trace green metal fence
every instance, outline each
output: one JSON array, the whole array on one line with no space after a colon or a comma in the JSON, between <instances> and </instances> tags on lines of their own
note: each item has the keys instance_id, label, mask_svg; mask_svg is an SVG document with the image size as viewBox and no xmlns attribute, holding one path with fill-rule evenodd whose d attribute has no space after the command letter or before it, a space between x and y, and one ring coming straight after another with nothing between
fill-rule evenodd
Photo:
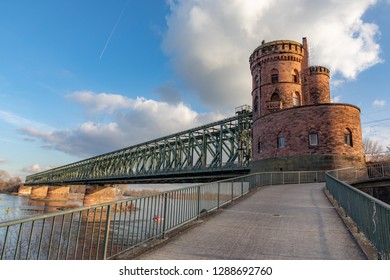
<instances>
[{"instance_id":1,"label":"green metal fence","mask_svg":"<svg viewBox=\"0 0 390 280\"><path fill-rule=\"evenodd\" d=\"M367 179L385 177L390 177L390 163L384 164L376 164L363 167L355 167L327 172L326 177L326 186L329 191L348 216L354 221L358 228L372 243L376 249L380 259L390 259L390 205L383 202L351 186L349 183Z\"/></svg>"},{"instance_id":2,"label":"green metal fence","mask_svg":"<svg viewBox=\"0 0 390 280\"><path fill-rule=\"evenodd\" d=\"M212 211L245 195L255 188L270 185L307 183L325 181L325 172L289 172L259 173L216 182L169 191L150 196L135 198L43 215L35 217L0 223L0 259L66 259L107 259L150 240L158 238L164 238L165 234L182 225L199 218L203 213Z\"/></svg>"}]
</instances>

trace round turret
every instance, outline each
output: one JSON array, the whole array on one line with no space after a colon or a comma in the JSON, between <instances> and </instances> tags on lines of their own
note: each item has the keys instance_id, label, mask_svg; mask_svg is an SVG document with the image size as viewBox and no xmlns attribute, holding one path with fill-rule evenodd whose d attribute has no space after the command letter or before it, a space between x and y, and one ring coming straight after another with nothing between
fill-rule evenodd
<instances>
[{"instance_id":1,"label":"round turret","mask_svg":"<svg viewBox=\"0 0 390 280\"><path fill-rule=\"evenodd\" d=\"M320 66L312 66L304 70L303 75L303 89L304 103L308 105L313 104L330 103L330 85L329 87L330 71L326 67Z\"/></svg>"},{"instance_id":2,"label":"round turret","mask_svg":"<svg viewBox=\"0 0 390 280\"><path fill-rule=\"evenodd\" d=\"M306 52L302 44L289 40L280 40L267 43L264 43L255 50L250 57L250 67L252 75L252 96L254 112L254 118L282 109L302 105L302 96L301 75L304 58Z\"/></svg>"}]
</instances>

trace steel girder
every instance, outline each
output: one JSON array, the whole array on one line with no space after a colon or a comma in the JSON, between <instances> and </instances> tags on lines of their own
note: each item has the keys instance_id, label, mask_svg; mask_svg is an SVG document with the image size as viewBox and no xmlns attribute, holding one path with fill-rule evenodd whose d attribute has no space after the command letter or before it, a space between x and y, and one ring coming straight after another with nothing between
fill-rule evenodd
<instances>
[{"instance_id":1,"label":"steel girder","mask_svg":"<svg viewBox=\"0 0 390 280\"><path fill-rule=\"evenodd\" d=\"M186 174L190 176L202 176L207 172L231 172L248 168L251 152L252 137L251 133L252 125L252 114L250 110L244 110L236 113L236 116L147 142L59 167L26 177L26 185L78 183L109 182L114 183L118 182L129 183L140 177L162 177L177 174Z\"/></svg>"}]
</instances>

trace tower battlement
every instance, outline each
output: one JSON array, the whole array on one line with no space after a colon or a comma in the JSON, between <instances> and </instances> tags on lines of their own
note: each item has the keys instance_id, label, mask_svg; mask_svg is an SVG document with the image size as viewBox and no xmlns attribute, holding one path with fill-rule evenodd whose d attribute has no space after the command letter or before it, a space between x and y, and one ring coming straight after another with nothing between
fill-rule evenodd
<instances>
[{"instance_id":1,"label":"tower battlement","mask_svg":"<svg viewBox=\"0 0 390 280\"><path fill-rule=\"evenodd\" d=\"M294 54L301 56L305 55L305 50L302 44L299 43L291 40L279 40L275 41L267 42L268 43L263 42L260 46L256 48L250 57L249 62L251 63L263 57L271 55Z\"/></svg>"},{"instance_id":2,"label":"tower battlement","mask_svg":"<svg viewBox=\"0 0 390 280\"><path fill-rule=\"evenodd\" d=\"M311 75L320 74L324 74L328 76L330 76L330 70L327 68L323 66L310 66L309 68L309 72Z\"/></svg>"}]
</instances>

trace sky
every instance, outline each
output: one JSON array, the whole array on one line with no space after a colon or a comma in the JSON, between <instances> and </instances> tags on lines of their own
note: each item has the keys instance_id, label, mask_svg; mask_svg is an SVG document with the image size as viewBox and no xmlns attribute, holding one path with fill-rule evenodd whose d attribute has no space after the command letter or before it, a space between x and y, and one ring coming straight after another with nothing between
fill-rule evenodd
<instances>
[{"instance_id":1,"label":"sky","mask_svg":"<svg viewBox=\"0 0 390 280\"><path fill-rule=\"evenodd\" d=\"M114 0L70 0L64 1L42 0L1 0L0 8L0 169L23 178L27 175L140 143L234 115L235 107L251 103L251 79L248 60L253 50L263 41L286 39L302 42L302 37L307 37L310 50L310 64L327 66L331 71L331 97L333 102L348 103L360 107L363 137L379 142L385 151L390 142L390 0L294 0Z\"/></svg>"}]
</instances>

